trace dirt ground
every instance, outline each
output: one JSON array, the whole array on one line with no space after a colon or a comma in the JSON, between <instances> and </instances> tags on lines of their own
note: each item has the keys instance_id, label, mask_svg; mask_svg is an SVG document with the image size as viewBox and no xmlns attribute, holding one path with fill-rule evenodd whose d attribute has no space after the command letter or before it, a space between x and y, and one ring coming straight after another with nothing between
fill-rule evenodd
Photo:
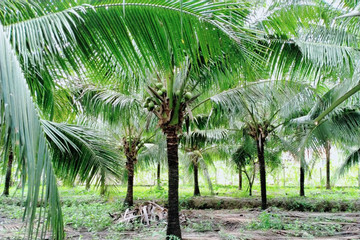
<instances>
[{"instance_id":1,"label":"dirt ground","mask_svg":"<svg viewBox=\"0 0 360 240\"><path fill-rule=\"evenodd\" d=\"M289 223L296 221L300 224L307 224L314 227L308 227L307 230L295 230L291 229L287 230L279 229L257 230L246 228L252 223L257 221L261 210L190 210L185 212L192 221L209 221L220 227L211 231L201 233L195 232L184 233L184 239L232 239L301 239L305 238L320 239L360 239L360 213L317 213L281 211L275 210L275 214L281 217L282 221ZM331 234L326 234L320 226L323 225L332 225L335 224L340 227L335 231L331 231ZM271 214L273 210L267 211Z\"/></svg>"},{"instance_id":2,"label":"dirt ground","mask_svg":"<svg viewBox=\"0 0 360 240\"><path fill-rule=\"evenodd\" d=\"M322 213L289 211L285 211L274 208L270 208L265 213L257 209L237 210L182 210L186 220L182 226L183 238L189 240L209 240L222 239L226 240L241 239L302 239L306 238L317 239L360 239L360 212L354 213L345 212L333 213ZM166 226L162 225L157 228L148 229L145 227L140 230L130 231L124 231L115 235L107 230L95 233L88 232L87 229L81 229L75 230L66 225L67 239L140 239L155 240L164 238L164 233ZM19 239L23 236L18 232L22 229L23 224L20 220L10 219L0 215L0 239ZM155 234L154 230L160 234Z\"/></svg>"}]
</instances>

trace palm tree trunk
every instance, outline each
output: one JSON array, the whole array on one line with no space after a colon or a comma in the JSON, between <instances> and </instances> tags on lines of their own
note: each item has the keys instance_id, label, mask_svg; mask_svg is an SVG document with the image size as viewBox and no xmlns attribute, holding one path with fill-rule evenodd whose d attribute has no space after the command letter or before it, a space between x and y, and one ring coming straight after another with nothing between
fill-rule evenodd
<instances>
[{"instance_id":1,"label":"palm tree trunk","mask_svg":"<svg viewBox=\"0 0 360 240\"><path fill-rule=\"evenodd\" d=\"M178 164L179 166L178 157L178 147L179 139L177 133L177 126L170 125L163 130L166 135L167 143L168 171L168 180L169 184L168 197L168 214L167 235L167 239L172 239L172 236L175 236L181 239L181 231L179 217L179 198L178 194L179 182L179 173Z\"/></svg>"},{"instance_id":2,"label":"palm tree trunk","mask_svg":"<svg viewBox=\"0 0 360 240\"><path fill-rule=\"evenodd\" d=\"M326 189L330 190L331 189L330 180L330 151L331 147L330 142L327 142L327 143L325 147L326 163Z\"/></svg>"},{"instance_id":3,"label":"palm tree trunk","mask_svg":"<svg viewBox=\"0 0 360 240\"><path fill-rule=\"evenodd\" d=\"M266 176L265 161L264 152L265 138L264 138L260 136L257 140L257 148L259 165L260 175L261 194L262 206L261 206L263 210L267 208L267 203L266 184Z\"/></svg>"},{"instance_id":4,"label":"palm tree trunk","mask_svg":"<svg viewBox=\"0 0 360 240\"><path fill-rule=\"evenodd\" d=\"M160 161L157 165L157 186L160 190L161 186L161 177L160 179L161 175L161 164Z\"/></svg>"},{"instance_id":5,"label":"palm tree trunk","mask_svg":"<svg viewBox=\"0 0 360 240\"><path fill-rule=\"evenodd\" d=\"M360 162L359 160L358 167L358 188L360 188Z\"/></svg>"},{"instance_id":6,"label":"palm tree trunk","mask_svg":"<svg viewBox=\"0 0 360 240\"><path fill-rule=\"evenodd\" d=\"M241 190L242 190L242 172L240 167L239 169L239 174L238 172L239 180L239 185L238 189Z\"/></svg>"},{"instance_id":7,"label":"palm tree trunk","mask_svg":"<svg viewBox=\"0 0 360 240\"><path fill-rule=\"evenodd\" d=\"M299 161L300 163L300 196L305 196L305 189L304 191L305 185L305 165L304 167L305 159L305 152L303 151L302 150Z\"/></svg>"},{"instance_id":8,"label":"palm tree trunk","mask_svg":"<svg viewBox=\"0 0 360 240\"><path fill-rule=\"evenodd\" d=\"M196 162L194 165L194 196L200 196L199 184L198 181L198 166Z\"/></svg>"},{"instance_id":9,"label":"palm tree trunk","mask_svg":"<svg viewBox=\"0 0 360 240\"><path fill-rule=\"evenodd\" d=\"M124 205L129 206L133 206L133 191L134 173L134 161L132 157L127 157L126 168L128 173L128 177L127 192L124 202Z\"/></svg>"},{"instance_id":10,"label":"palm tree trunk","mask_svg":"<svg viewBox=\"0 0 360 240\"><path fill-rule=\"evenodd\" d=\"M100 188L100 195L104 195L105 194L107 190L106 183L105 172L102 170L100 174L101 174L100 185L101 183Z\"/></svg>"},{"instance_id":11,"label":"palm tree trunk","mask_svg":"<svg viewBox=\"0 0 360 240\"><path fill-rule=\"evenodd\" d=\"M6 173L5 180L5 185L3 193L4 196L9 196L9 191L11 183L11 176L13 161L13 153L11 149L9 153L9 158L8 160Z\"/></svg>"},{"instance_id":12,"label":"palm tree trunk","mask_svg":"<svg viewBox=\"0 0 360 240\"><path fill-rule=\"evenodd\" d=\"M305 171L303 166L303 162L301 161L303 161L301 158L300 163L300 196L305 196L304 186L305 180Z\"/></svg>"}]
</instances>

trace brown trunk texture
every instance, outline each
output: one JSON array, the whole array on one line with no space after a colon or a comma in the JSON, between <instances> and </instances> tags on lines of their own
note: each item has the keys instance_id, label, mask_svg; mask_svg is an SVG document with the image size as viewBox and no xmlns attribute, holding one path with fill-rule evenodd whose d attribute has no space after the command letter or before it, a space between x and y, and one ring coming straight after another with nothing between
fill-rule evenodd
<instances>
[{"instance_id":1,"label":"brown trunk texture","mask_svg":"<svg viewBox=\"0 0 360 240\"><path fill-rule=\"evenodd\" d=\"M178 145L179 139L177 135L177 126L167 126L164 130L165 135L166 133L167 145L168 169L168 180L169 184L168 195L168 214L167 235L166 239L172 239L173 235L181 239L181 231L179 217L179 198L178 194L179 182L179 172L178 165L179 167L178 156Z\"/></svg>"},{"instance_id":2,"label":"brown trunk texture","mask_svg":"<svg viewBox=\"0 0 360 240\"><path fill-rule=\"evenodd\" d=\"M128 173L128 177L127 192L126 197L124 201L124 205L131 206L133 206L133 191L134 173L134 159L131 157L127 157L126 168Z\"/></svg>"},{"instance_id":3,"label":"brown trunk texture","mask_svg":"<svg viewBox=\"0 0 360 240\"><path fill-rule=\"evenodd\" d=\"M257 140L257 147L259 164L260 176L261 194L262 205L262 209L265 210L267 207L267 203L266 184L266 175L265 164L264 151L265 139L261 137L260 136Z\"/></svg>"},{"instance_id":4,"label":"brown trunk texture","mask_svg":"<svg viewBox=\"0 0 360 240\"><path fill-rule=\"evenodd\" d=\"M358 186L360 189L360 161L358 164Z\"/></svg>"},{"instance_id":5,"label":"brown trunk texture","mask_svg":"<svg viewBox=\"0 0 360 240\"><path fill-rule=\"evenodd\" d=\"M200 196L200 193L198 179L198 168L197 164L194 164L194 196Z\"/></svg>"},{"instance_id":6,"label":"brown trunk texture","mask_svg":"<svg viewBox=\"0 0 360 240\"><path fill-rule=\"evenodd\" d=\"M157 165L157 187L160 188L161 188L161 166L160 161Z\"/></svg>"},{"instance_id":7,"label":"brown trunk texture","mask_svg":"<svg viewBox=\"0 0 360 240\"><path fill-rule=\"evenodd\" d=\"M302 161L300 161L300 196L305 196L304 186L305 178L305 171L303 166L302 165Z\"/></svg>"},{"instance_id":8,"label":"brown trunk texture","mask_svg":"<svg viewBox=\"0 0 360 240\"><path fill-rule=\"evenodd\" d=\"M330 180L330 152L331 146L329 142L326 145L325 149L326 161L326 189L331 189Z\"/></svg>"},{"instance_id":9,"label":"brown trunk texture","mask_svg":"<svg viewBox=\"0 0 360 240\"><path fill-rule=\"evenodd\" d=\"M239 169L239 174L238 172L239 178L239 187L238 185L239 190L242 190L242 172L240 167Z\"/></svg>"},{"instance_id":10,"label":"brown trunk texture","mask_svg":"<svg viewBox=\"0 0 360 240\"><path fill-rule=\"evenodd\" d=\"M5 184L3 194L5 196L9 196L9 191L11 183L11 176L13 161L13 153L10 149L9 157L7 165L7 167L5 179Z\"/></svg>"}]
</instances>

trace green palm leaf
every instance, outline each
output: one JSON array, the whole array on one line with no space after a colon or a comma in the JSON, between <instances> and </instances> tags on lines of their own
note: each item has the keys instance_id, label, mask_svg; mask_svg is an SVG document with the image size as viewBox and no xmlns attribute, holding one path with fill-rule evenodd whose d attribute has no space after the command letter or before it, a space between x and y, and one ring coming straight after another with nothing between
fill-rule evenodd
<instances>
[{"instance_id":1,"label":"green palm leaf","mask_svg":"<svg viewBox=\"0 0 360 240\"><path fill-rule=\"evenodd\" d=\"M110 144L110 140L105 138L104 135L96 131L86 127L61 123L56 123L42 120L46 135L51 143L53 155L53 164L55 169L55 173L60 177L70 182L74 182L77 179L82 182L94 182L99 185L104 174L106 178L115 181L122 177L122 169L124 165L116 148Z\"/></svg>"},{"instance_id":2,"label":"green palm leaf","mask_svg":"<svg viewBox=\"0 0 360 240\"><path fill-rule=\"evenodd\" d=\"M64 237L62 216L56 180L51 160L51 156L43 129L38 114L31 97L30 92L23 74L18 60L7 36L4 31L3 25L0 23L0 49L1 53L0 62L1 98L3 109L5 116L5 124L11 129L12 137L12 142L19 146L18 157L26 162L26 168L22 168L23 180L27 179L27 189L24 218L27 222L28 234L27 238L30 239L39 237L39 232L34 233L35 226L36 210L39 199L41 206L46 210L39 212L39 224L44 219L43 228L40 234L42 239L49 222L52 229L54 239L63 239ZM23 188L26 186L24 182Z\"/></svg>"},{"instance_id":3,"label":"green palm leaf","mask_svg":"<svg viewBox=\"0 0 360 240\"><path fill-rule=\"evenodd\" d=\"M357 165L359 163L360 149L357 149L351 153L344 161L343 163L338 170L338 174L340 175L344 175L351 167Z\"/></svg>"},{"instance_id":4,"label":"green palm leaf","mask_svg":"<svg viewBox=\"0 0 360 240\"><path fill-rule=\"evenodd\" d=\"M142 108L141 103L135 95L126 95L114 90L109 90L110 87L105 88L97 87L90 85L82 86L79 90L80 92L76 95L79 95L78 99L82 106L83 110L86 114L97 116L102 116L103 119L111 123L117 123L124 122L124 119L133 119L134 116L145 117L145 110Z\"/></svg>"}]
</instances>

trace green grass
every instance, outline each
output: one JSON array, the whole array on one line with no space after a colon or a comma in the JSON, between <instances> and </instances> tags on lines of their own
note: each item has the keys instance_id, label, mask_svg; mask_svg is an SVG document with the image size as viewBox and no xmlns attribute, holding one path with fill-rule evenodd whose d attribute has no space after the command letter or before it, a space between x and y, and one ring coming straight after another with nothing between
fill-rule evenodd
<instances>
[{"instance_id":1,"label":"green grass","mask_svg":"<svg viewBox=\"0 0 360 240\"><path fill-rule=\"evenodd\" d=\"M126 193L126 186L113 187L109 187L109 191L106 196L100 196L97 189L86 190L82 185L77 187L60 187L59 189L63 206L64 222L76 229L86 228L89 232L96 232L108 228L114 232L121 232L129 230L141 231L141 226L132 226L131 229L123 224L113 225L112 220L108 213L118 212L123 210L122 202ZM311 188L306 189L307 198L302 198L298 197L298 189L295 187L290 187L284 188L272 186L268 186L268 198L280 197L293 198L291 202L295 205L304 205L304 209L308 209L308 204L317 204L312 208L320 208L322 202L332 200L336 202L354 200L358 199L360 191L356 188L342 188L338 187L334 188L330 191L325 189ZM11 190L12 197L8 198L0 197L0 212L7 217L20 219L23 214L23 207L21 207L21 189L14 194L14 187ZM166 203L167 195L167 188L159 189L155 186L134 186L134 196L135 200L162 200ZM214 191L217 196L235 197L236 198L248 197L246 190L239 191L236 186L228 186L214 185ZM260 220L259 228L263 228L271 225L280 228L285 228L290 226L280 226L276 215L268 216L264 215ZM183 202L192 197L193 190L192 186L185 185L180 187L180 202ZM195 225L192 227L200 232L205 231L210 228L210 224ZM294 228L303 226L303 228L307 227L311 230L317 226L307 226L301 223L293 222ZM260 188L255 186L253 198L259 198L260 194ZM203 196L210 195L210 191L203 187L201 190ZM162 227L155 231L163 235L163 231ZM325 231L332 231L332 229L322 229ZM307 200L314 200L314 203L310 202Z\"/></svg>"},{"instance_id":2,"label":"green grass","mask_svg":"<svg viewBox=\"0 0 360 240\"><path fill-rule=\"evenodd\" d=\"M126 193L126 185L120 186L108 186L108 193L104 196L100 196L98 190L93 188L86 190L84 186L70 187L63 186L59 187L62 202L66 205L71 205L74 201L78 204L92 202L116 201L125 197ZM356 187L333 187L330 191L323 188L306 187L305 190L305 194L307 198L322 200L352 200L357 199L360 195L360 189ZM163 186L163 188L159 189L155 186L134 186L134 200L162 200L167 200L167 186ZM240 198L246 197L249 198L248 193L245 186L243 190L238 190L237 186L213 185L215 196L220 196ZM299 196L299 191L298 187L289 187L267 186L267 195L269 199L274 198L285 197L290 198ZM180 201L185 200L193 196L193 186L189 185L181 185L179 191ZM201 196L211 196L210 190L206 186L201 186ZM260 186L253 186L253 198L258 198L260 195ZM20 189L15 192L15 197L20 198L21 196L21 191ZM10 195L12 196L15 191L14 187L10 189ZM0 185L0 189L2 189L4 185Z\"/></svg>"},{"instance_id":3,"label":"green grass","mask_svg":"<svg viewBox=\"0 0 360 240\"><path fill-rule=\"evenodd\" d=\"M341 229L341 225L333 222L332 221L330 225L323 222L327 220L319 219L312 219L311 221L307 220L298 220L290 221L283 218L281 214L270 213L266 212L262 212L258 217L258 219L253 221L248 225L248 229L253 230L271 230L269 229L278 230L293 230L295 236L309 236L307 237L315 236L319 237L320 236L331 236Z\"/></svg>"}]
</instances>

